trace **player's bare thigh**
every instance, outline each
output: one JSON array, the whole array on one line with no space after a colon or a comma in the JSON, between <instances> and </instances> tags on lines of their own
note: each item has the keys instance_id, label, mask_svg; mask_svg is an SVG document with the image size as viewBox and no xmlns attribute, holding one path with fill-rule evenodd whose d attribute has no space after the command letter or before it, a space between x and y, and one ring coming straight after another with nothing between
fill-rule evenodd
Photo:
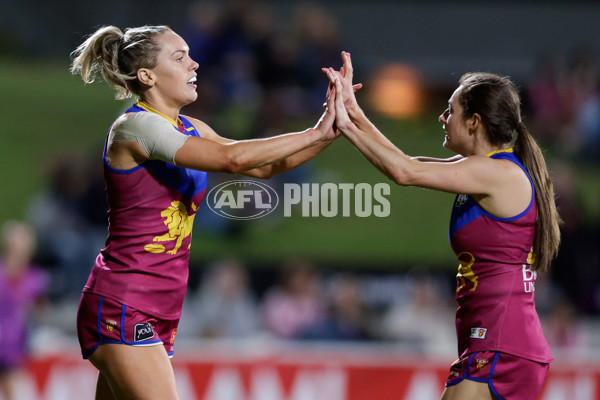
<instances>
[{"instance_id":1,"label":"player's bare thigh","mask_svg":"<svg viewBox=\"0 0 600 400\"><path fill-rule=\"evenodd\" d=\"M89 358L92 363L100 372L110 386L116 400L179 400L172 366L164 347L160 345L143 347L120 344L110 344L106 343L99 346ZM99 397L97 400L106 400Z\"/></svg>"},{"instance_id":2,"label":"player's bare thigh","mask_svg":"<svg viewBox=\"0 0 600 400\"><path fill-rule=\"evenodd\" d=\"M498 400L492 393L487 383L477 382L465 379L453 386L446 387L442 395L441 400Z\"/></svg>"}]
</instances>

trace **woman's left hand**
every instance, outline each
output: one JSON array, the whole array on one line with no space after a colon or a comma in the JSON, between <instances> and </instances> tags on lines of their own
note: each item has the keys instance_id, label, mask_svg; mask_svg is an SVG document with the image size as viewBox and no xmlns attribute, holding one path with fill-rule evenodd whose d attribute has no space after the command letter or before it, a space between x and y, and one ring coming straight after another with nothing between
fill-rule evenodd
<instances>
[{"instance_id":1,"label":"woman's left hand","mask_svg":"<svg viewBox=\"0 0 600 400\"><path fill-rule=\"evenodd\" d=\"M336 93L335 86L330 82L327 92L326 97L326 102L324 105L325 110L323 114L317 123L315 129L319 130L323 136L323 140L334 140L340 136L340 133L335 126L336 115L335 114L335 103Z\"/></svg>"}]
</instances>

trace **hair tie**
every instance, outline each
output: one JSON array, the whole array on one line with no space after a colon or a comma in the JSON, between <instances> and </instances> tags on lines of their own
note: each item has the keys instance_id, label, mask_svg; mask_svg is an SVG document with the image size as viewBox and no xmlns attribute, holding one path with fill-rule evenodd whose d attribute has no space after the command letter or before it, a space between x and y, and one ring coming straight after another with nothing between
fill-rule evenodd
<instances>
[{"instance_id":1,"label":"hair tie","mask_svg":"<svg viewBox=\"0 0 600 400\"><path fill-rule=\"evenodd\" d=\"M518 130L525 130L526 128L525 124L521 121L519 120L516 125Z\"/></svg>"}]
</instances>

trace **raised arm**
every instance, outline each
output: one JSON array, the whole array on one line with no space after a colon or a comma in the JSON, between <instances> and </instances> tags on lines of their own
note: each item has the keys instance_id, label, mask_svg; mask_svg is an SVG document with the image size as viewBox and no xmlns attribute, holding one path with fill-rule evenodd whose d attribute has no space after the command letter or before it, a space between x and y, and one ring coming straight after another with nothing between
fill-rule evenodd
<instances>
[{"instance_id":1,"label":"raised arm","mask_svg":"<svg viewBox=\"0 0 600 400\"><path fill-rule=\"evenodd\" d=\"M334 138L325 136L318 128L311 128L304 131L285 134L269 138L237 141L230 141L226 139L212 140L206 137L198 138L194 137L187 140L185 144L178 150L175 156L175 163L179 166L211 172L245 173L252 170L276 163L304 150L314 147L325 148ZM257 173L256 176L270 176L264 168L262 173Z\"/></svg>"},{"instance_id":2,"label":"raised arm","mask_svg":"<svg viewBox=\"0 0 600 400\"><path fill-rule=\"evenodd\" d=\"M414 160L422 162L452 162L460 160L464 158L462 155L458 154L448 158L440 158L425 156L414 156L410 158Z\"/></svg>"},{"instance_id":3,"label":"raised arm","mask_svg":"<svg viewBox=\"0 0 600 400\"><path fill-rule=\"evenodd\" d=\"M149 112L128 114L122 117L113 125L107 148L107 158L112 168L125 170L133 168L150 159L158 159L184 167L211 172L243 173L255 169L253 176L267 177L300 164L315 155L340 135L333 130L334 114L334 100L332 95L322 116L314 127L301 132L290 133L263 139L232 141L222 138L206 125L197 120L191 119L202 137L190 137L176 131L167 119L157 114ZM289 162L283 163L282 160L306 149L303 155L292 158ZM272 168L261 168L272 164L276 165Z\"/></svg>"},{"instance_id":4,"label":"raised arm","mask_svg":"<svg viewBox=\"0 0 600 400\"><path fill-rule=\"evenodd\" d=\"M335 141L339 137L339 133L335 133L332 126L330 131L326 134L326 138L314 144L286 157L280 159L274 162L268 163L254 168L238 171L237 173L248 176L266 179L294 168L304 163L313 158ZM198 119L187 117L201 134L202 137L224 145L234 145L236 141L220 136L211 128L206 124ZM327 93L327 101L324 113L314 129L319 129L318 126L327 127L331 126L326 118L330 118L329 114L333 112L335 106L334 104L335 88L330 83ZM263 141L270 139L262 139Z\"/></svg>"},{"instance_id":5,"label":"raised arm","mask_svg":"<svg viewBox=\"0 0 600 400\"><path fill-rule=\"evenodd\" d=\"M344 100L344 94L349 92L344 90L344 85L349 84L336 72L328 69L327 73L330 79L336 86L337 97L335 102L337 127L348 140L380 171L399 185L415 186L454 193L462 193L475 195L479 198L491 197L513 186L515 181L522 182L528 178L510 162L502 160L496 160L483 156L463 157L459 155L452 158L439 160L431 158L411 157L407 155L384 136L375 125L368 120L365 115L357 104L352 104L353 110L353 118L345 105L349 102Z\"/></svg>"},{"instance_id":6,"label":"raised arm","mask_svg":"<svg viewBox=\"0 0 600 400\"><path fill-rule=\"evenodd\" d=\"M266 164L259 167L246 170L238 171L239 174L263 179L267 179L277 174L279 174L299 166L313 158L321 152L340 136L332 126L327 134L327 138L314 145L306 148L296 153L281 159L275 162ZM206 124L197 119L187 117L202 134L202 137L209 139L222 144L234 144L236 141L222 137ZM317 125L329 127L329 123L325 121L329 114L333 112L335 108L335 86L330 82L326 95L325 111ZM350 86L352 87L352 94L362 88L362 84L355 84ZM343 66L340 75L345 76Z\"/></svg>"},{"instance_id":7,"label":"raised arm","mask_svg":"<svg viewBox=\"0 0 600 400\"><path fill-rule=\"evenodd\" d=\"M266 163L261 166L244 170L237 171L239 174L263 179L267 179L275 175L292 169L308 161L317 155L332 143L338 136L322 140L311 146L305 148L295 153L270 163ZM237 143L242 143L248 141L237 141L220 136L210 127L201 121L193 118L187 117L201 133L202 137L219 144L231 146ZM257 139L265 141L269 139Z\"/></svg>"}]
</instances>

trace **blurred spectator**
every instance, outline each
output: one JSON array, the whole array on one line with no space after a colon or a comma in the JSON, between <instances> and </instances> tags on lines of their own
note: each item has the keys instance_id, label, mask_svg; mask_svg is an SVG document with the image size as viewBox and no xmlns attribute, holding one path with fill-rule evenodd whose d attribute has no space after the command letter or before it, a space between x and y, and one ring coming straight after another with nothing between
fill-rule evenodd
<instances>
[{"instance_id":1,"label":"blurred spectator","mask_svg":"<svg viewBox=\"0 0 600 400\"><path fill-rule=\"evenodd\" d=\"M380 328L383 339L396 341L407 346L416 351L427 354L456 354L456 334L454 324L455 307L450 307L449 304L453 304L451 296L434 276L426 274L413 275L406 278L410 280L409 289L409 298L405 301L394 304L383 317Z\"/></svg>"},{"instance_id":2,"label":"blurred spectator","mask_svg":"<svg viewBox=\"0 0 600 400\"><path fill-rule=\"evenodd\" d=\"M571 98L574 110L573 121L575 151L578 155L583 156L584 160L598 163L597 159L600 154L600 106L599 77L598 64L596 59L596 55L592 49L587 47L583 47L575 50L572 59L571 94Z\"/></svg>"},{"instance_id":3,"label":"blurred spectator","mask_svg":"<svg viewBox=\"0 0 600 400\"><path fill-rule=\"evenodd\" d=\"M216 39L217 32L222 14L222 6L218 1L198 1L194 2L189 6L187 14L189 19L182 30L182 36L184 36L190 48L190 57L199 64L198 70L203 71L213 63L213 44Z\"/></svg>"},{"instance_id":4,"label":"blurred spectator","mask_svg":"<svg viewBox=\"0 0 600 400\"><path fill-rule=\"evenodd\" d=\"M339 64L342 45L340 40L339 25L338 19L324 7L315 3L299 3L294 18L294 22L299 44L298 55L298 84L306 91L305 112L310 113L317 111L322 107L323 99L323 93L327 86L323 79L321 68L328 66L334 66Z\"/></svg>"},{"instance_id":5,"label":"blurred spectator","mask_svg":"<svg viewBox=\"0 0 600 400\"><path fill-rule=\"evenodd\" d=\"M341 49L339 42L339 22L323 7L316 4L300 3L291 18L283 18L274 14L268 3L250 0L230 0L223 2L201 0L192 4L189 9L189 17L182 35L189 45L191 56L199 63L198 98L194 103L186 107L187 112L201 119L209 120L216 131L225 133L227 137L241 139L270 136L274 133L293 125L296 121L321 110L328 83L321 72L321 67L338 63ZM196 229L227 236L236 236L244 233L243 226L235 221L225 221L220 217L216 217L206 206L198 211L206 223ZM293 170L274 177L269 185L279 192L283 183L300 183L308 181L312 172L310 162ZM269 218L269 223L278 223L274 212Z\"/></svg>"},{"instance_id":6,"label":"blurred spectator","mask_svg":"<svg viewBox=\"0 0 600 400\"><path fill-rule=\"evenodd\" d=\"M101 171L101 162L99 158L92 162L84 157L80 158L71 155L57 158L49 169L49 187L31 199L27 212L28 218L38 235L40 262L52 270L52 297L79 299L83 287L95 258L102 247L106 238L107 208Z\"/></svg>"},{"instance_id":7,"label":"blurred spectator","mask_svg":"<svg viewBox=\"0 0 600 400\"><path fill-rule=\"evenodd\" d=\"M574 283L572 278L567 277L564 271L561 275L568 283L563 282L560 278L553 278L549 273L538 274L535 284L535 296L536 308L539 313L545 336L552 350L553 356L557 359L580 359L585 356L589 343L588 337L579 311L571 299L578 297L571 292L576 288L570 286ZM559 268L563 269L571 265L561 264ZM558 265L553 263L552 268L557 269ZM571 290L570 297L565 289ZM580 281L581 277L576 276L575 280ZM572 273L574 268L568 268ZM578 261L572 260L573 264Z\"/></svg>"},{"instance_id":8,"label":"blurred spectator","mask_svg":"<svg viewBox=\"0 0 600 400\"><path fill-rule=\"evenodd\" d=\"M357 276L347 273L337 275L332 281L330 285L330 298L324 318L314 326L309 328L301 337L305 339L332 340L352 340L356 341L372 339L370 328L370 314L368 309L361 296L361 281Z\"/></svg>"},{"instance_id":9,"label":"blurred spectator","mask_svg":"<svg viewBox=\"0 0 600 400\"><path fill-rule=\"evenodd\" d=\"M600 261L600 252L595 241L598 234L597 211L585 208L582 200L584 195L589 197L593 190L588 182L585 186L577 182L577 165L597 166L600 153L600 74L597 55L589 46L580 46L573 49L566 63L560 54L548 54L540 58L536 72L529 82L528 93L532 110L532 125L557 158L553 166L553 176L558 210L563 220L560 251L550 270L551 278L578 311L589 314L596 314L600 309L600 303L597 299L597 294L600 289L600 273L597 266Z\"/></svg>"},{"instance_id":10,"label":"blurred spectator","mask_svg":"<svg viewBox=\"0 0 600 400\"><path fill-rule=\"evenodd\" d=\"M290 20L274 14L268 4L250 0L230 0L225 2L199 1L190 6L189 20L182 34L190 47L190 55L200 64L199 71L198 101L188 107L197 116L216 119L213 123L218 131L227 132L227 136L240 139L261 136L267 136L298 119L321 109L327 85L320 67L336 64L339 60L340 46L338 21L323 7L316 4L301 3Z\"/></svg>"},{"instance_id":11,"label":"blurred spectator","mask_svg":"<svg viewBox=\"0 0 600 400\"><path fill-rule=\"evenodd\" d=\"M566 157L577 157L578 161L595 162L600 154L600 87L598 64L595 52L591 48L585 47L574 48L567 66L559 54L545 54L539 58L535 71L528 84L528 94L531 111L532 126L546 145L551 147L560 155Z\"/></svg>"},{"instance_id":12,"label":"blurred spectator","mask_svg":"<svg viewBox=\"0 0 600 400\"><path fill-rule=\"evenodd\" d=\"M213 124L217 131L226 132L227 137L238 139L250 138L256 135L256 119L262 103L262 88L257 81L258 52L269 35L270 19L268 9L253 1L241 0L232 0L222 3L202 1L193 4L190 9L190 20L181 34L190 46L190 54L200 65L198 72L199 77L198 100L186 108L194 115L201 118L214 118Z\"/></svg>"},{"instance_id":13,"label":"blurred spectator","mask_svg":"<svg viewBox=\"0 0 600 400\"><path fill-rule=\"evenodd\" d=\"M243 264L234 260L224 260L216 263L210 267L197 293L187 297L185 305L186 309L182 314L186 320L181 322L185 329L185 334L206 338L229 339L238 339L250 337L258 333L260 324L258 306L249 285L247 272Z\"/></svg>"},{"instance_id":14,"label":"blurred spectator","mask_svg":"<svg viewBox=\"0 0 600 400\"><path fill-rule=\"evenodd\" d=\"M190 115L206 119L217 111L221 101L218 84L214 76L218 74L218 69L215 60L215 45L222 16L222 5L216 1L196 1L190 5L187 14L189 19L182 29L181 34L190 47L190 57L199 64L197 71L198 76L197 87L198 99L185 108Z\"/></svg>"},{"instance_id":15,"label":"blurred spectator","mask_svg":"<svg viewBox=\"0 0 600 400\"><path fill-rule=\"evenodd\" d=\"M28 335L32 308L43 295L48 286L48 279L43 271L31 263L35 250L36 243L33 229L25 223L14 221L8 221L3 225L1 234L0 281L0 390L4 400L16 400L15 393L16 385L20 378L22 366L28 354Z\"/></svg>"},{"instance_id":16,"label":"blurred spectator","mask_svg":"<svg viewBox=\"0 0 600 400\"><path fill-rule=\"evenodd\" d=\"M584 217L582 211L582 205L576 191L574 170L570 164L562 161L554 164L552 168L556 199L557 209L563 221L561 228L561 243L560 250L549 271L557 284L561 287L568 299L577 305L581 303L582 284L589 278L581 273L585 270L585 264L589 262L586 254L591 250L581 247L585 237L585 232L583 224ZM538 292L536 298L540 297Z\"/></svg>"},{"instance_id":17,"label":"blurred spectator","mask_svg":"<svg viewBox=\"0 0 600 400\"><path fill-rule=\"evenodd\" d=\"M544 332L555 357L564 358L580 359L586 355L588 343L587 336L576 308L568 300L564 299L558 303L550 315L542 317L542 321L544 328Z\"/></svg>"},{"instance_id":18,"label":"blurred spectator","mask_svg":"<svg viewBox=\"0 0 600 400\"><path fill-rule=\"evenodd\" d=\"M557 145L568 117L568 108L566 103L565 95L567 88L567 75L565 66L563 60L558 54L545 53L536 60L536 68L528 84L527 91L531 112L530 117L532 129L545 144L553 144Z\"/></svg>"},{"instance_id":19,"label":"blurred spectator","mask_svg":"<svg viewBox=\"0 0 600 400\"><path fill-rule=\"evenodd\" d=\"M322 291L320 279L312 264L304 261L293 260L287 262L283 269L280 283L269 289L265 295L263 306L263 310L266 328L274 336L285 339L295 339L300 338L307 332L313 329L322 322L325 314L325 304L321 295Z\"/></svg>"}]
</instances>

